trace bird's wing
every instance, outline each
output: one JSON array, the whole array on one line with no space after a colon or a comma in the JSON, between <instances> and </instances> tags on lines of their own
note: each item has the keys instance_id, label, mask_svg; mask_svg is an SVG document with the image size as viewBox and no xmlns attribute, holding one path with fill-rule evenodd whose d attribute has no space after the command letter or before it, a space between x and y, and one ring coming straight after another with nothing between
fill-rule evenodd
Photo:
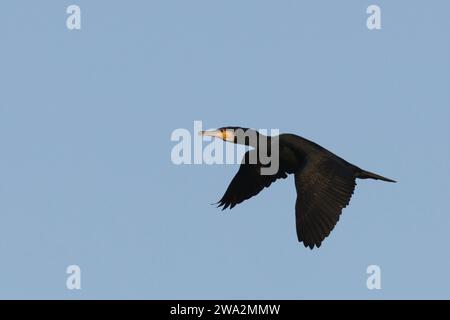
<instances>
[{"instance_id":1,"label":"bird's wing","mask_svg":"<svg viewBox=\"0 0 450 320\"><path fill-rule=\"evenodd\" d=\"M314 245L320 247L321 243L330 233L338 221L343 208L348 205L356 185L354 174L348 168L332 159L329 158L325 159L318 159L308 160L303 168L295 173L295 181L297 193L296 208L296 229L299 242L303 242L306 247L314 248Z\"/></svg>"},{"instance_id":2,"label":"bird's wing","mask_svg":"<svg viewBox=\"0 0 450 320\"><path fill-rule=\"evenodd\" d=\"M228 207L232 208L236 205L256 195L266 187L269 187L272 183L278 179L283 179L287 177L287 173L280 168L275 175L261 175L262 164L258 162L253 164L248 162L257 151L253 150L249 150L245 155L239 169L229 185L225 193L218 203L218 207L222 207L222 211Z\"/></svg>"}]
</instances>

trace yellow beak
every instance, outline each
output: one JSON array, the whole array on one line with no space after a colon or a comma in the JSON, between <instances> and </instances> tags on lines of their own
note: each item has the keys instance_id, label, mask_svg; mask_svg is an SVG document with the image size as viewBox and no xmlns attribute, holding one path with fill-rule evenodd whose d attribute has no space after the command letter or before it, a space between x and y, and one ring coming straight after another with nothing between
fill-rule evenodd
<instances>
[{"instance_id":1,"label":"yellow beak","mask_svg":"<svg viewBox=\"0 0 450 320\"><path fill-rule=\"evenodd\" d=\"M210 131L201 131L200 130L199 135L204 136L218 137L219 138L224 139L224 133L222 131L218 130L212 130Z\"/></svg>"}]
</instances>

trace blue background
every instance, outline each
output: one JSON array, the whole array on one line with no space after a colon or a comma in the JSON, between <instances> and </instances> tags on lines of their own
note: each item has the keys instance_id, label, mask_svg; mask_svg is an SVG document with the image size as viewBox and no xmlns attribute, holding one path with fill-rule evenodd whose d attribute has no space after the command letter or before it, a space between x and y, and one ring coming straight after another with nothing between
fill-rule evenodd
<instances>
[{"instance_id":1,"label":"blue background","mask_svg":"<svg viewBox=\"0 0 450 320\"><path fill-rule=\"evenodd\" d=\"M0 13L0 298L155 298L327 298L450 298L449 214L450 182L450 150L449 146L450 90L449 1L264 1L258 0L236 1L2 1ZM319 250L310 251L297 242L294 217L295 193L293 177L276 183L256 197L223 214L209 204L221 198L238 165L174 165L170 160L172 130L179 128L193 129L193 120L202 120L206 128L230 125L258 128L275 128L307 137L359 166L398 180L398 184L360 180L350 206L345 209L338 225ZM382 30L370 32L366 26L366 7L372 3L382 7ZM82 25L80 32L66 29L66 7L74 3L81 7ZM82 290L66 290L66 268L75 263L82 269ZM368 290L366 268L373 263L382 267L382 290Z\"/></svg>"}]
</instances>

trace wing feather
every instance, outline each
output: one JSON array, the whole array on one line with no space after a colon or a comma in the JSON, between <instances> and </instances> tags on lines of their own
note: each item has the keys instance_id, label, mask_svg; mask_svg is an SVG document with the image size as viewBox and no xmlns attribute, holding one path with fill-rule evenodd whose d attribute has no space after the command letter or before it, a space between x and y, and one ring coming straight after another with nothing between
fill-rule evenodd
<instances>
[{"instance_id":1,"label":"wing feather","mask_svg":"<svg viewBox=\"0 0 450 320\"><path fill-rule=\"evenodd\" d=\"M264 189L268 187L278 179L283 179L287 177L287 173L280 168L276 174L272 175L261 175L261 168L264 166L258 161L255 163L251 163L250 159L252 159L256 152L254 149L246 152L242 162L238 171L232 180L223 196L218 203L218 207L222 207L223 210L229 207L231 209L236 205L256 195Z\"/></svg>"},{"instance_id":2,"label":"wing feather","mask_svg":"<svg viewBox=\"0 0 450 320\"><path fill-rule=\"evenodd\" d=\"M303 168L296 172L295 179L297 193L296 208L296 225L298 240L311 249L315 246L320 247L321 243L330 233L334 228L339 219L343 209L348 205L353 194L356 184L355 178L353 172L338 162L333 159L328 158L326 159L321 158L317 159L308 160Z\"/></svg>"}]
</instances>

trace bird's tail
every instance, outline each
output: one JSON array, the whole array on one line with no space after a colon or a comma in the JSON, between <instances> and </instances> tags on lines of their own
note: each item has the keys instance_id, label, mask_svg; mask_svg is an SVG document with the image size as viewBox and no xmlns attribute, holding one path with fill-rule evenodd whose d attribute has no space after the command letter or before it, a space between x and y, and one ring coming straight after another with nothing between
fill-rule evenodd
<instances>
[{"instance_id":1,"label":"bird's tail","mask_svg":"<svg viewBox=\"0 0 450 320\"><path fill-rule=\"evenodd\" d=\"M357 174L356 177L362 179L371 179L380 180L388 182L396 183L396 181L379 175L371 172L367 171L361 169Z\"/></svg>"}]
</instances>

